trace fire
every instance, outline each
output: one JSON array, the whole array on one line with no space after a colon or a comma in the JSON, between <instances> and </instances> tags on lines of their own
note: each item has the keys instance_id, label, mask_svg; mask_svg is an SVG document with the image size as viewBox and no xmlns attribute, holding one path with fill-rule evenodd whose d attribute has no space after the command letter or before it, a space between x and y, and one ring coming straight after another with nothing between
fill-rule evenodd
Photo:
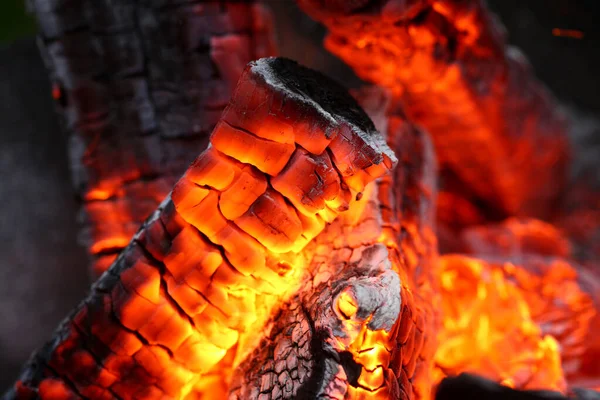
<instances>
[{"instance_id":1,"label":"fire","mask_svg":"<svg viewBox=\"0 0 600 400\"><path fill-rule=\"evenodd\" d=\"M357 76L391 91L392 99L386 111L389 115L404 115L422 126L431 134L439 161L442 186L438 202L438 235L442 248L467 254L443 256L433 267L432 284L441 298L437 311L441 322L436 331L434 385L444 377L469 372L482 375L505 385L521 389L550 389L564 392L576 382L583 382L599 371L588 358L597 356L598 342L591 333L598 322L597 308L600 289L582 280L584 267L571 260L576 256L563 233L549 222L557 219L557 207L566 191L567 162L569 157L568 128L556 102L533 76L524 56L506 45L502 27L481 2L436 0L398 5L394 2L365 2L341 11L336 2L300 0L301 7L330 30L325 46L354 69ZM396 235L384 231L378 241L399 250L410 266L411 253L400 244ZM399 265L399 273L408 289L416 293L424 292L411 279L412 272L407 265ZM582 32L554 29L553 35L582 38ZM511 219L513 216L531 216L547 221ZM495 227L485 226L492 220L505 222ZM598 384L586 381L586 386L592 387ZM591 223L597 231L597 220Z\"/></svg>"},{"instance_id":2,"label":"fire","mask_svg":"<svg viewBox=\"0 0 600 400\"><path fill-rule=\"evenodd\" d=\"M566 389L558 342L553 336L543 334L542 330L532 317L532 309L525 291L509 280L509 272L516 267L511 264L495 266L478 259L458 255L442 257L440 261L440 277L443 302L442 301L443 328L437 335L439 345L435 357L437 379L463 372L475 373L509 386L524 389L552 389L562 391Z\"/></svg>"},{"instance_id":3,"label":"fire","mask_svg":"<svg viewBox=\"0 0 600 400\"><path fill-rule=\"evenodd\" d=\"M85 397L98 398L114 393L122 397L225 398L239 369L260 346L274 346L270 359L289 350L290 338L263 342L277 321L277 310L298 300L304 285L329 291L342 268L362 266L382 274L367 275L364 299L346 290L314 306L337 316L312 323L333 349L334 380L348 384L337 398L382 399L406 397L428 400L440 379L469 371L517 389L550 389L566 393L570 384L597 374L589 354L600 354L600 341L591 337L599 323L594 296L584 289L568 240L547 221L509 219L498 226L463 229L489 220L482 207L499 219L513 215L546 215L560 193L566 156L561 117L540 87L532 84L525 96L519 83L531 81L525 62L515 53L505 51L501 36L482 10L434 0L412 21L357 24L325 18L333 27L327 46L354 67L361 76L388 88L394 94L393 105L430 131L443 169L452 170L469 189L467 194L449 184L438 199L442 228L464 232L455 244L468 254L437 257L432 208L435 203L434 161L425 134L396 115L389 118L388 144L396 150L402 166L394 170L397 159L356 104L334 90L324 92L319 77L282 59L263 59L247 66L232 99L212 133L209 148L198 157L139 232L136 222L169 192L170 179L144 184L135 170L88 188L85 209L94 229L89 236L98 271L113 266L93 288L93 293L63 326L47 361L50 375L16 388L26 395L36 392L43 398L68 398L73 390ZM283 374L290 363L298 374L296 353L273 367L289 394L293 379ZM526 123L509 119L515 103L532 110ZM377 278L393 276L398 287L388 287L383 304ZM373 316L388 305L395 314L375 327L371 326ZM489 77L470 65L470 59L490 67ZM253 384L272 384L267 374ZM465 151L465 134L475 150ZM114 251L125 247L134 239L117 260Z\"/></svg>"},{"instance_id":4,"label":"fire","mask_svg":"<svg viewBox=\"0 0 600 400\"><path fill-rule=\"evenodd\" d=\"M362 370L357 380L358 387L349 387L349 395L354 399L365 399L369 398L383 400L388 399L390 394L389 389L385 385L386 380L385 369L390 363L392 349L394 345L393 340L388 332L382 330L374 331L370 331L364 327L358 337L350 346L350 351L355 361L362 365Z\"/></svg>"}]
</instances>

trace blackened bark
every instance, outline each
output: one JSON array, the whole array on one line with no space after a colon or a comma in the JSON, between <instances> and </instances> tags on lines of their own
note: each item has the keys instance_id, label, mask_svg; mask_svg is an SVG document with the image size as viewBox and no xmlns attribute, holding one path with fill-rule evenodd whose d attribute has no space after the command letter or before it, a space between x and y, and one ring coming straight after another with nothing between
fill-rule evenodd
<instances>
[{"instance_id":1,"label":"blackened bark","mask_svg":"<svg viewBox=\"0 0 600 400\"><path fill-rule=\"evenodd\" d=\"M77 193L84 202L84 227L82 239L95 259L94 274L101 273L127 243L129 238L164 197L187 166L207 144L208 136L227 102L243 68L249 61L274 53L269 16L261 6L252 2L141 0L88 0L80 1L58 0L30 0L29 5L40 26L40 46L53 86L53 97L70 137L69 148L73 180Z\"/></svg>"}]
</instances>

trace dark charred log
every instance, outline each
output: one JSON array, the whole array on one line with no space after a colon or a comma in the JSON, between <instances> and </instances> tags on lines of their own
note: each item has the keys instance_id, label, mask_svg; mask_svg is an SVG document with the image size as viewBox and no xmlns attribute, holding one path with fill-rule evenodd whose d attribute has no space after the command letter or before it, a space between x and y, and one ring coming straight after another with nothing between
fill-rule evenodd
<instances>
[{"instance_id":1,"label":"dark charred log","mask_svg":"<svg viewBox=\"0 0 600 400\"><path fill-rule=\"evenodd\" d=\"M77 194L83 201L83 228L81 237L94 259L93 276L104 271L144 221L167 194L189 164L207 145L209 135L228 101L244 66L252 60L274 54L269 13L253 1L200 1L174 2L159 0L142 1L124 0L85 0L76 2L60 0L29 0L30 9L36 15L40 28L40 48L50 75L56 107L70 136L70 153L73 181Z\"/></svg>"},{"instance_id":2,"label":"dark charred log","mask_svg":"<svg viewBox=\"0 0 600 400\"><path fill-rule=\"evenodd\" d=\"M451 175L454 181L442 181L441 190L449 193L454 204L442 208L451 208L459 202L475 205L475 211L490 219L498 220L511 215L525 215L548 218L554 214L559 206L567 178L566 168L569 155L566 120L556 101L534 76L526 59L519 51L506 45L504 28L481 0L461 1L383 1L377 12L367 9L345 14L335 11L334 2L328 4L315 0L299 0L299 4L311 15L326 25L330 32L325 46L350 65L360 77L390 89L410 119L429 131L435 144L443 176ZM441 222L453 231L450 213L443 212L439 216L450 220ZM461 225L466 226L473 222L468 218ZM445 201L447 196L443 195L439 201Z\"/></svg>"}]
</instances>

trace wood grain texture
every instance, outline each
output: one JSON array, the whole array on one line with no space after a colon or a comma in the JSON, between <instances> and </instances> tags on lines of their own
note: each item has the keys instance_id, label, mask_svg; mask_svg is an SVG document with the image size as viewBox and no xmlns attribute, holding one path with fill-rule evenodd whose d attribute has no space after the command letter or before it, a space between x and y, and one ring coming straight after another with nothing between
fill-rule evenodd
<instances>
[{"instance_id":1,"label":"wood grain texture","mask_svg":"<svg viewBox=\"0 0 600 400\"><path fill-rule=\"evenodd\" d=\"M208 137L230 97L241 71L249 61L274 53L269 13L255 2L102 0L98 1L31 0L28 7L36 15L40 28L39 45L50 75L56 107L70 136L69 152L75 190L84 203L81 239L95 260L92 273L97 276L109 265L143 221L166 195L189 164L206 146Z\"/></svg>"}]
</instances>

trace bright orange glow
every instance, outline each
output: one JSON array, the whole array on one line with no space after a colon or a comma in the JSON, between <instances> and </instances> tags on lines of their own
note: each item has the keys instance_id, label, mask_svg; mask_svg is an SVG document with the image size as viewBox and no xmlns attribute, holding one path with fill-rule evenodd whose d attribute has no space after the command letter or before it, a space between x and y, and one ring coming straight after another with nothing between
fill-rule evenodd
<instances>
[{"instance_id":1,"label":"bright orange glow","mask_svg":"<svg viewBox=\"0 0 600 400\"><path fill-rule=\"evenodd\" d=\"M350 351L355 361L362 366L361 374L358 378L358 383L359 387L349 387L349 393L352 399L357 398L364 398L385 400L389 398L389 389L385 384L385 377L384 373L391 361L391 350L394 345L393 340L388 332L382 331L372 331L367 329L365 324L362 329L356 340L350 346Z\"/></svg>"},{"instance_id":2,"label":"bright orange glow","mask_svg":"<svg viewBox=\"0 0 600 400\"><path fill-rule=\"evenodd\" d=\"M235 367L259 344L261 336L256 334L268 321L275 309L299 289L300 276L315 254L304 247L344 210L339 220L345 227L343 239L351 248L372 240L387 246L392 269L401 277L403 309L392 333L351 326L360 332L347 349L362 368L356 386L347 387L352 399L389 399L392 380L408 381L421 400L428 400L432 388L444 377L470 371L515 388L566 390L565 375L576 378L582 369L582 344L596 315L590 298L579 289L576 272L564 260L541 261L543 271L516 263L487 261L463 256L445 256L428 273L435 281L418 284L414 274L424 245L415 225L405 221L403 227L415 241L410 247L399 241L397 232L384 217L385 227L380 226L377 218L364 218L374 212L372 202L385 201L386 180L360 188L360 194L342 184L327 155L315 156L300 148L290 155L283 151L280 155L289 159L289 165L281 172L281 161L256 167L227 156L224 151L239 157L241 148L231 151L222 139L220 152L215 146L201 155L172 191L172 199L183 226L164 255L165 276L161 278L157 270L140 261L120 276L122 285L111 293L118 305L116 315L128 329L139 332L149 343L175 350L172 358L159 347L148 350L128 332L111 339L146 368L170 371L160 390L177 397L212 398L225 396ZM553 226L536 220L510 220L495 228L472 228L465 237L472 251L491 256L532 253L564 257L570 253L569 244ZM118 201L114 202L90 202L87 207L92 218L102 219L105 228L90 249L95 255L127 245L132 216ZM342 293L335 304L340 314L349 319L357 313L358 303L349 293ZM423 322L424 308L436 302L441 295L439 329ZM464 213L474 224L482 220L463 200L444 196L437 202L464 206ZM433 377L417 369L417 360L433 361ZM570 320L567 337L552 329L556 321ZM42 389L50 394L63 390L59 383L47 381ZM193 328L166 298L168 294L194 323ZM257 162L264 155L256 144L257 154L245 153L246 161ZM99 271L107 267L115 256L105 256L97 262ZM309 199L304 194L321 184L319 195ZM102 379L115 380L119 377L105 371ZM109 367L120 362L116 356L105 361ZM319 179L313 179L314 164L320 166ZM112 197L103 192L96 192L97 198ZM266 171L280 174L266 179ZM425 343L424 335L436 337Z\"/></svg>"},{"instance_id":3,"label":"bright orange glow","mask_svg":"<svg viewBox=\"0 0 600 400\"><path fill-rule=\"evenodd\" d=\"M262 331L278 306L297 293L314 256L305 246L325 228L325 222L332 222L343 212L356 209L359 214L362 206L358 192L362 192L367 184L388 171L393 165L390 155L380 167L360 153L367 150L372 158L381 150L365 142L363 137L350 137L354 142L340 141L333 135L303 129L304 118L289 126L290 114L269 116L264 127L255 116L247 117L248 101L269 104L271 94L263 79L255 81L248 68L238 90L249 84L250 101L246 96L235 97L213 132L210 146L193 164L172 191L171 198L182 226L164 257L166 289L169 295L179 304L194 323L194 329L184 323L158 329L178 317L161 297L151 300L146 286L130 289L138 295L119 308L130 328L155 339L159 343L167 342L170 349L177 348L175 356L197 375L186 387L195 395L215 398L212 386L217 380L227 387L232 371L260 343ZM344 315L353 315L358 308L351 298L342 296L337 304ZM154 312L149 323L141 310L156 308L157 301L160 308ZM310 148L322 144L318 154L310 152ZM285 107L296 107L290 99ZM230 124L228 118L243 126ZM300 105L302 112L306 112L306 105ZM375 380L364 384L375 385ZM356 157L361 156L358 167ZM153 280L147 275L146 282Z\"/></svg>"},{"instance_id":4,"label":"bright orange glow","mask_svg":"<svg viewBox=\"0 0 600 400\"><path fill-rule=\"evenodd\" d=\"M564 391L566 387L563 358L572 359L581 358L581 346L595 313L591 299L579 286L576 280L577 275L571 266L562 261L546 262L544 270L511 263L492 263L464 256L443 256L440 261L440 280L443 300L442 304L443 328L438 334L439 347L435 355L436 379L462 372L473 372L510 386L525 389L551 389Z\"/></svg>"},{"instance_id":5,"label":"bright orange glow","mask_svg":"<svg viewBox=\"0 0 600 400\"><path fill-rule=\"evenodd\" d=\"M356 300L351 296L345 292L340 295L337 301L337 306L340 313L346 318L352 318L358 310L358 306Z\"/></svg>"},{"instance_id":6,"label":"bright orange glow","mask_svg":"<svg viewBox=\"0 0 600 400\"><path fill-rule=\"evenodd\" d=\"M596 347L590 333L596 313L590 294L583 289L575 266L564 260L573 256L569 242L558 229L542 221L510 219L493 229L485 226L488 220L527 215L550 220L564 191L569 150L566 124L556 103L534 77L524 57L506 46L503 30L481 2L457 2L436 0L418 3L419 13L405 15L406 19L387 18L386 11L339 13L332 6L319 1L301 0L299 5L329 28L326 47L343 60L362 78L392 91L392 113L398 110L431 134L442 176L442 191L437 200L439 235L444 238L445 250L468 252L473 256L445 256L439 263L425 267L420 265L424 245L403 243L394 225L398 222L411 238L427 236L409 222L396 220L384 211L384 225L378 241L386 245L403 285L402 300L409 304L402 312L399 336L409 336L405 344L415 353L435 352L435 382L446 376L469 371L517 388L566 390L568 381L594 368L583 354ZM411 347L415 340L410 334L414 321L433 319L424 312L432 306L442 326L427 325L429 336L436 336L437 348L432 343L416 349ZM415 393L424 393L437 383L411 376L415 368L408 361L410 385ZM554 29L554 35L583 38L582 32ZM468 231L463 235L465 227L482 226Z\"/></svg>"},{"instance_id":7,"label":"bright orange glow","mask_svg":"<svg viewBox=\"0 0 600 400\"><path fill-rule=\"evenodd\" d=\"M432 135L441 169L449 168L467 186L460 194L473 193L506 215L528 215L549 217L552 211L550 199L556 199L563 188L569 146L566 137L566 124L553 100L547 96L545 88L537 83L522 55L507 49L502 29L481 2L456 2L437 0L422 2L423 10L418 21L393 19L376 13L359 12L344 16L325 12L323 2L301 0L306 10L330 28L325 47L353 68L358 77L391 90L407 118L421 125ZM580 36L576 31L558 30L559 35Z\"/></svg>"},{"instance_id":8,"label":"bright orange glow","mask_svg":"<svg viewBox=\"0 0 600 400\"><path fill-rule=\"evenodd\" d=\"M303 208L300 213L287 203L279 193L269 186L262 172L250 165L242 167L239 162L224 155L215 148L209 148L194 164L173 190L172 199L178 212L189 225L178 234L164 261L171 278L167 277L167 290L196 322L197 345L188 355L211 382L218 375L224 383L229 380L228 371L245 358L261 339L255 332L265 325L275 308L299 289L301 275L313 256L309 251L298 252L324 228L324 223L318 223L318 214L326 205L322 198L316 198L312 209ZM223 186L223 180L210 181L205 169L212 169L213 159L221 163L219 173L228 175L227 184ZM289 168L303 168L310 172L311 160L305 156L306 152L299 149ZM356 305L351 298L341 296L337 305L345 315L356 313ZM336 192L324 192L328 200L335 201L342 192L338 183ZM208 384L203 378L197 381L194 392L204 391ZM223 246L226 259L215 251L213 243ZM351 199L346 207L364 209L356 200ZM224 356L233 351L233 360L223 366ZM206 300L198 303L197 292L201 292ZM276 186L284 190L291 187L281 183ZM331 210L333 219L340 212ZM232 196L223 196L231 191ZM189 285L193 290L184 289Z\"/></svg>"}]
</instances>

